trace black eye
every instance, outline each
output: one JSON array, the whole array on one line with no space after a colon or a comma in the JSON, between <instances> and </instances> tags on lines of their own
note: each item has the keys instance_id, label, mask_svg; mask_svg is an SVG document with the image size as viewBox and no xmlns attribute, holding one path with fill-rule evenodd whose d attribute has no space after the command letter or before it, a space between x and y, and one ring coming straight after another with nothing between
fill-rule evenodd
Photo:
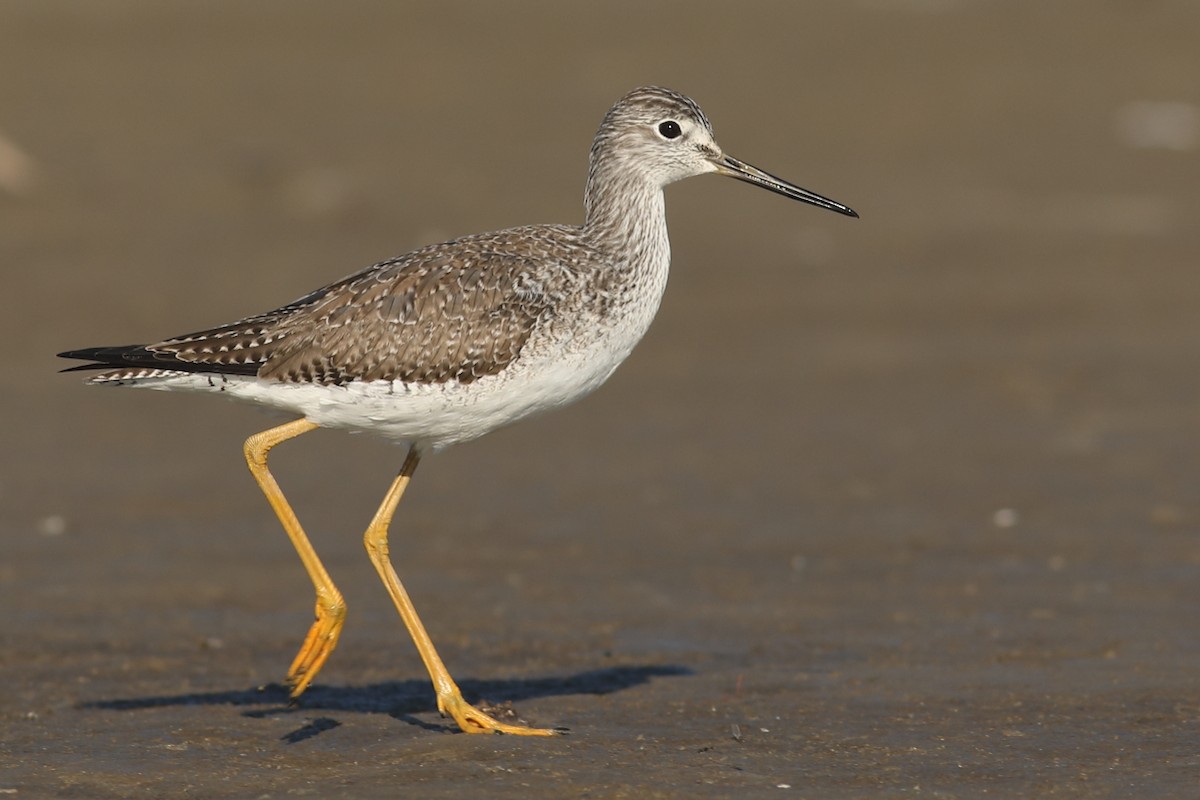
<instances>
[{"instance_id":1,"label":"black eye","mask_svg":"<svg viewBox=\"0 0 1200 800\"><path fill-rule=\"evenodd\" d=\"M665 139L673 139L679 137L682 133L680 125L673 120L662 121L658 127L659 132Z\"/></svg>"}]
</instances>

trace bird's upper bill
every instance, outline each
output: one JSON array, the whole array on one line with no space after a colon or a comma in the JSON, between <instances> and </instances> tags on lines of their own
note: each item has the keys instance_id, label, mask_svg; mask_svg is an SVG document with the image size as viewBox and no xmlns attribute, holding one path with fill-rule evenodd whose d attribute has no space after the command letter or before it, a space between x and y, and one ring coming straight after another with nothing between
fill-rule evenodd
<instances>
[{"instance_id":1,"label":"bird's upper bill","mask_svg":"<svg viewBox=\"0 0 1200 800\"><path fill-rule=\"evenodd\" d=\"M859 216L854 210L840 203L795 185L744 162L727 155L721 154L713 159L716 172L766 189L792 199L797 200L853 217Z\"/></svg>"}]
</instances>

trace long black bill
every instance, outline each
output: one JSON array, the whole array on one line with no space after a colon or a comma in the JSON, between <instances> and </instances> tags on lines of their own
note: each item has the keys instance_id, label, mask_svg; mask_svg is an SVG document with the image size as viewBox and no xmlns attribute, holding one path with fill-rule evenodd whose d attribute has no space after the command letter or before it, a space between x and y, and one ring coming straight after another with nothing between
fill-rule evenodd
<instances>
[{"instance_id":1,"label":"long black bill","mask_svg":"<svg viewBox=\"0 0 1200 800\"><path fill-rule=\"evenodd\" d=\"M718 173L761 187L789 198L811 204L855 218L859 216L853 209L823 196L797 186L746 163L729 156L722 156L716 163Z\"/></svg>"}]
</instances>

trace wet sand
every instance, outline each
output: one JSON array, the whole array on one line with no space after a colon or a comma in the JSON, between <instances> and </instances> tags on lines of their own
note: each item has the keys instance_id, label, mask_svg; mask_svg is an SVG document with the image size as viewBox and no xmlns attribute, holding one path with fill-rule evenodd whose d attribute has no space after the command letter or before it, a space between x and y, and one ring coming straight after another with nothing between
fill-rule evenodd
<instances>
[{"instance_id":1,"label":"wet sand","mask_svg":"<svg viewBox=\"0 0 1200 800\"><path fill-rule=\"evenodd\" d=\"M25 1L0 8L0 135L29 157L22 172L0 161L0 256L5 281L0 574L0 790L16 797L330 797L1067 797L1191 797L1200 778L1200 370L1200 226L1195 38L1200 12L1193 3L869 1L822 4L507 5L78 3ZM322 431L278 449L271 463L350 604L345 636L314 687L292 708L279 683L311 619L311 586L240 459L241 440L271 423L258 411L204 398L85 388L52 357L64 348L155 339L262 311L382 258L453 235L530 222L579 220L588 144L601 115L626 89L655 81L696 96L728 152L859 209L852 221L712 176L668 189L675 268L659 320L629 362L591 399L425 461L396 519L392 554L445 659L469 694L571 735L551 740L455 735L439 717L420 663L362 551L360 536L403 453L365 438Z\"/></svg>"}]
</instances>

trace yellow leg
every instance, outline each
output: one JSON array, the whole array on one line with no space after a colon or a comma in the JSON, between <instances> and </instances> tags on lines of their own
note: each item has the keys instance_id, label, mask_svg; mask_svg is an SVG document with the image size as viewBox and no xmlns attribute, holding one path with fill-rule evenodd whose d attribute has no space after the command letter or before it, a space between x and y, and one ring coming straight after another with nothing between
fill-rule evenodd
<instances>
[{"instance_id":1,"label":"yellow leg","mask_svg":"<svg viewBox=\"0 0 1200 800\"><path fill-rule=\"evenodd\" d=\"M268 453L275 445L315 429L317 425L305 419L300 419L251 436L245 443L244 450L248 466L293 544L316 590L316 618L288 672L287 679L294 700L307 689L335 647L343 625L346 611L344 600L322 564L267 465Z\"/></svg>"},{"instance_id":2,"label":"yellow leg","mask_svg":"<svg viewBox=\"0 0 1200 800\"><path fill-rule=\"evenodd\" d=\"M462 731L469 733L498 733L520 735L549 736L559 732L554 730L533 728L502 723L467 703L444 665L417 614L389 559L388 529L397 506L419 462L419 454L415 446L409 452L399 473L363 537L370 559L378 572L410 634L431 677L436 693L439 711L453 718Z\"/></svg>"}]
</instances>

